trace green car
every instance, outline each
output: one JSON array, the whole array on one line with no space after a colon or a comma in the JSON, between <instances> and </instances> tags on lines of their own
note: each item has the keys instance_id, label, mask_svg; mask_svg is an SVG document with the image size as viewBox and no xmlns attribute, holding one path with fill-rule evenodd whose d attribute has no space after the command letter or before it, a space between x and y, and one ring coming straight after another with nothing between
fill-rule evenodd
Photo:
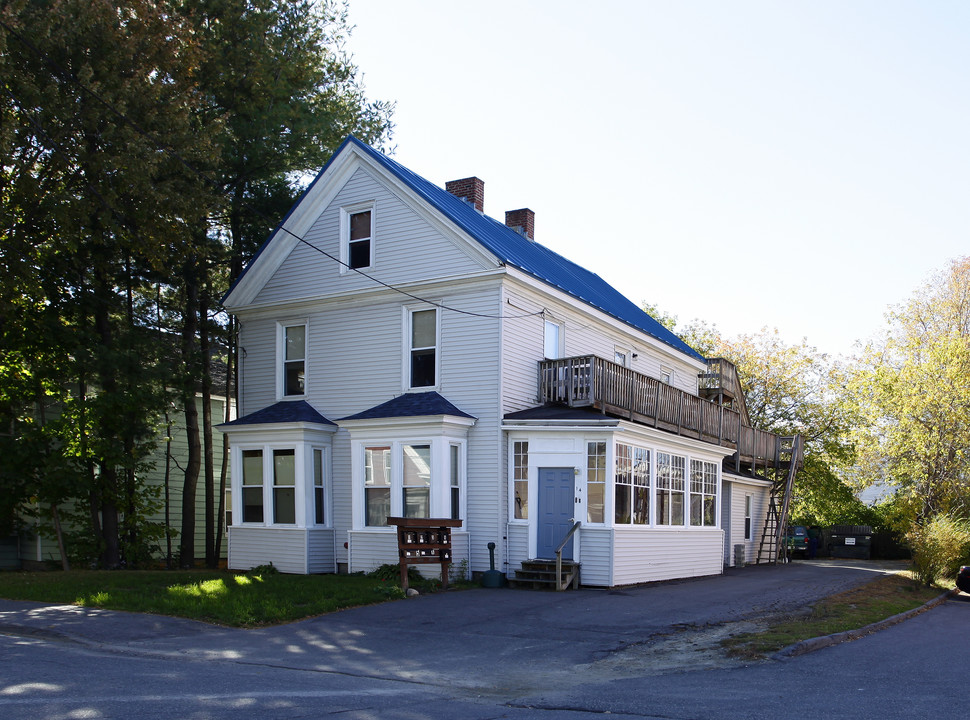
<instances>
[{"instance_id":1,"label":"green car","mask_svg":"<svg viewBox=\"0 0 970 720\"><path fill-rule=\"evenodd\" d=\"M798 554L807 557L809 553L810 538L808 528L800 525L796 525L788 527L787 534L787 545L789 553L793 555Z\"/></svg>"}]
</instances>

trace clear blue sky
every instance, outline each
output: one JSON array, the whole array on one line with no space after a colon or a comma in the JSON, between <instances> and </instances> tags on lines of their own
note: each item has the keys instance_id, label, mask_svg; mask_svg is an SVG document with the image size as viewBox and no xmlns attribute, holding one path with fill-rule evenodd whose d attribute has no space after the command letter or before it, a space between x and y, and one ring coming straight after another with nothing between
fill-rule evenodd
<instances>
[{"instance_id":1,"label":"clear blue sky","mask_svg":"<svg viewBox=\"0 0 970 720\"><path fill-rule=\"evenodd\" d=\"M536 240L601 275L635 302L647 301L685 321L701 318L731 335L775 326L789 343L806 338L821 351L839 356L885 327L884 310L902 301L953 257L970 254L970 3L961 1L676 2L456 1L351 0L350 21L357 26L347 46L361 69L369 98L396 100L394 158L436 184L474 174L485 181L485 213L504 221L504 211L527 206L536 212Z\"/></svg>"}]
</instances>

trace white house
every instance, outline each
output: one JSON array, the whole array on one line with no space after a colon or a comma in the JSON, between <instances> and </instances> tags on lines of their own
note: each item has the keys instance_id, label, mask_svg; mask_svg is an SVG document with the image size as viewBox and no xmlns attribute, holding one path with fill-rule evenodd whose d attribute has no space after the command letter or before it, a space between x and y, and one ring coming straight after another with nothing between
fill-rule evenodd
<instances>
[{"instance_id":1,"label":"white house","mask_svg":"<svg viewBox=\"0 0 970 720\"><path fill-rule=\"evenodd\" d=\"M785 470L783 439L749 428L729 362L709 362L597 276L534 241L534 214L527 208L506 213L505 225L485 215L483 183L475 177L456 181L441 189L352 137L346 140L224 298L224 306L240 319L240 418L221 427L231 438L232 487L229 568L242 569L271 562L286 573L365 571L399 559L391 516L462 519L453 541L454 557L476 572L489 569L488 542L497 543L496 559L511 577L528 559L551 558L573 525L580 524L561 551L580 565L583 585L609 586L716 573L734 562L736 544L753 561L768 509L770 485L764 466Z\"/></svg>"}]
</instances>

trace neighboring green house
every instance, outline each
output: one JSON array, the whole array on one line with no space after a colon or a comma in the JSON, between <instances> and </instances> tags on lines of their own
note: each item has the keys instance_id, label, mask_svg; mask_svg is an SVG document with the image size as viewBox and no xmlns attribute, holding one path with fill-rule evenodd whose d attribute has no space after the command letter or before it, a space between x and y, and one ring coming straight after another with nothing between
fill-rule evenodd
<instances>
[{"instance_id":1,"label":"neighboring green house","mask_svg":"<svg viewBox=\"0 0 970 720\"><path fill-rule=\"evenodd\" d=\"M166 449L166 428L161 427L158 445L154 454L154 468L140 477L145 484L159 488L159 497L164 505L149 519L163 524L166 520L166 504L168 509L168 527L175 531L171 542L173 556L177 554L180 540L178 535L182 522L183 470L187 464L188 444L184 429L184 414L180 408L170 415L172 426L168 458L169 474L167 503L165 503ZM22 528L19 534L0 540L0 569L29 568L61 563L56 537L41 531L35 523ZM204 468L200 471L196 501L195 555L197 559L205 557L205 523ZM223 460L223 435L213 430L213 464L217 489ZM224 422L226 401L225 396L213 394L211 401L212 425ZM225 365L213 362L213 389L225 386ZM226 559L228 542L224 517L218 519L223 525L223 539L220 557ZM160 560L164 560L167 553L166 541L163 537L155 554ZM200 394L195 397L198 413L202 417L202 398ZM235 418L233 402L230 417Z\"/></svg>"}]
</instances>

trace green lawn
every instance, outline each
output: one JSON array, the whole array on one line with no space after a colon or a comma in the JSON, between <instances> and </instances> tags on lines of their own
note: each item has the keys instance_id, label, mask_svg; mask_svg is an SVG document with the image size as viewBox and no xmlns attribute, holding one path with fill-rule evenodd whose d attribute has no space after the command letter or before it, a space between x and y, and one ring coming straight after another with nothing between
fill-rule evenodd
<instances>
[{"instance_id":1,"label":"green lawn","mask_svg":"<svg viewBox=\"0 0 970 720\"><path fill-rule=\"evenodd\" d=\"M361 575L287 575L258 569L245 574L220 571L103 571L0 572L0 598L40 601L183 617L237 627L251 627L289 622L349 607L377 603L400 595L389 581Z\"/></svg>"}]
</instances>

